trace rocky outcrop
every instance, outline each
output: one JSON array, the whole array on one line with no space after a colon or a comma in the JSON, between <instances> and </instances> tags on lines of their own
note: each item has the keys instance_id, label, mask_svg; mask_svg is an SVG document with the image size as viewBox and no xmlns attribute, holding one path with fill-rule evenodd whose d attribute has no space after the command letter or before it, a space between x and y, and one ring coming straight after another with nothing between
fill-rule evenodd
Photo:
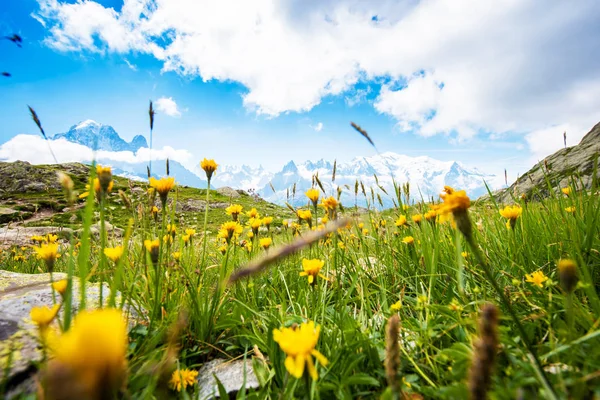
<instances>
[{"instance_id":1,"label":"rocky outcrop","mask_svg":"<svg viewBox=\"0 0 600 400\"><path fill-rule=\"evenodd\" d=\"M498 203L507 203L513 201L513 197L518 198L524 195L529 199L534 199L538 200L549 196L551 191L559 192L560 188L575 184L575 189L588 189L592 186L594 163L600 152L600 122L587 133L578 145L562 149L549 156L537 164L508 188L495 192L494 197ZM600 179L600 172L596 175ZM482 199L488 198L485 195Z\"/></svg>"},{"instance_id":2,"label":"rocky outcrop","mask_svg":"<svg viewBox=\"0 0 600 400\"><path fill-rule=\"evenodd\" d=\"M213 399L219 397L219 391L215 376L223 386L226 392L231 396L243 388L248 389L255 389L259 387L259 383L249 358L247 361L242 360L228 361L221 359L215 359L203 365L199 372L199 392L198 399L201 400Z\"/></svg>"}]
</instances>

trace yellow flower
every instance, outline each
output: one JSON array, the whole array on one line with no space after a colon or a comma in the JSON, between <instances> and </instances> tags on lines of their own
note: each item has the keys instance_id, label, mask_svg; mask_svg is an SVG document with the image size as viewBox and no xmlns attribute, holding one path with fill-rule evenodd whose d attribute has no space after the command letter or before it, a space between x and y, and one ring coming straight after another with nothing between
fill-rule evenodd
<instances>
[{"instance_id":1,"label":"yellow flower","mask_svg":"<svg viewBox=\"0 0 600 400\"><path fill-rule=\"evenodd\" d=\"M173 252L172 255L173 259L177 262L179 262L181 255L181 253L179 252Z\"/></svg>"},{"instance_id":2,"label":"yellow flower","mask_svg":"<svg viewBox=\"0 0 600 400\"><path fill-rule=\"evenodd\" d=\"M227 246L220 246L218 249L219 252L224 256L227 251Z\"/></svg>"},{"instance_id":3,"label":"yellow flower","mask_svg":"<svg viewBox=\"0 0 600 400\"><path fill-rule=\"evenodd\" d=\"M105 188L101 183L99 178L94 178L93 183L94 192L96 193L97 198L99 198L102 196L111 192L113 188L114 184L112 180L108 182L107 186Z\"/></svg>"},{"instance_id":4,"label":"yellow flower","mask_svg":"<svg viewBox=\"0 0 600 400\"><path fill-rule=\"evenodd\" d=\"M400 300L399 300L390 307L391 311L398 311L402 308L402 304Z\"/></svg>"},{"instance_id":5,"label":"yellow flower","mask_svg":"<svg viewBox=\"0 0 600 400\"><path fill-rule=\"evenodd\" d=\"M35 246L33 247L37 255L38 259L44 260L49 271L49 272L53 272L55 262L58 257L61 257L58 253L58 244L54 243L44 243L39 246Z\"/></svg>"},{"instance_id":6,"label":"yellow flower","mask_svg":"<svg viewBox=\"0 0 600 400\"><path fill-rule=\"evenodd\" d=\"M323 198L322 201L321 205L327 212L329 218L333 220L334 218L335 220L335 213L338 206L338 201L332 196L331 196L327 198Z\"/></svg>"},{"instance_id":7,"label":"yellow flower","mask_svg":"<svg viewBox=\"0 0 600 400\"><path fill-rule=\"evenodd\" d=\"M30 240L35 243L40 243L46 241L46 238L42 236L36 235L30 237Z\"/></svg>"},{"instance_id":8,"label":"yellow flower","mask_svg":"<svg viewBox=\"0 0 600 400\"><path fill-rule=\"evenodd\" d=\"M33 307L30 311L30 317L35 324L42 330L49 326L56 316L60 308L60 304L56 304L51 308L45 306L37 307Z\"/></svg>"},{"instance_id":9,"label":"yellow flower","mask_svg":"<svg viewBox=\"0 0 600 400\"><path fill-rule=\"evenodd\" d=\"M182 235L182 239L185 245L187 246L189 244L191 237L192 236L185 234L187 235Z\"/></svg>"},{"instance_id":10,"label":"yellow flower","mask_svg":"<svg viewBox=\"0 0 600 400\"><path fill-rule=\"evenodd\" d=\"M407 222L407 220L406 216L402 215L401 214L395 222L395 224L397 227L401 227L406 226Z\"/></svg>"},{"instance_id":11,"label":"yellow flower","mask_svg":"<svg viewBox=\"0 0 600 400\"><path fill-rule=\"evenodd\" d=\"M181 369L173 372L172 377L170 381L170 385L173 390L180 392L186 389L189 385L190 387L195 386L198 375L198 371L186 369Z\"/></svg>"},{"instance_id":12,"label":"yellow flower","mask_svg":"<svg viewBox=\"0 0 600 400\"><path fill-rule=\"evenodd\" d=\"M532 284L541 288L543 287L543 283L548 280L548 279L542 271L536 271L531 274L526 274L526 281Z\"/></svg>"},{"instance_id":13,"label":"yellow flower","mask_svg":"<svg viewBox=\"0 0 600 400\"><path fill-rule=\"evenodd\" d=\"M414 238L411 236L407 236L402 239L402 242L408 245L410 245L414 244Z\"/></svg>"},{"instance_id":14,"label":"yellow flower","mask_svg":"<svg viewBox=\"0 0 600 400\"><path fill-rule=\"evenodd\" d=\"M261 238L259 241L259 246L266 250L267 249L272 245L272 239L268 237L266 238Z\"/></svg>"},{"instance_id":15,"label":"yellow flower","mask_svg":"<svg viewBox=\"0 0 600 400\"><path fill-rule=\"evenodd\" d=\"M325 262L319 259L303 259L302 262L303 270L300 274L300 276L308 276L308 284L313 284L317 276L318 276L326 280L328 279L320 273L320 271L324 265Z\"/></svg>"},{"instance_id":16,"label":"yellow flower","mask_svg":"<svg viewBox=\"0 0 600 400\"><path fill-rule=\"evenodd\" d=\"M424 218L428 221L431 222L435 222L435 219L437 215L437 211L433 209L430 210L424 214Z\"/></svg>"},{"instance_id":17,"label":"yellow flower","mask_svg":"<svg viewBox=\"0 0 600 400\"><path fill-rule=\"evenodd\" d=\"M405 211L405 212L409 210L410 207L408 206L410 205L404 204L402 206L403 211Z\"/></svg>"},{"instance_id":18,"label":"yellow flower","mask_svg":"<svg viewBox=\"0 0 600 400\"><path fill-rule=\"evenodd\" d=\"M96 170L97 175L100 186L103 192L109 192L112 187L112 172L111 167L102 167L101 165L97 165ZM111 187L109 190L109 185Z\"/></svg>"},{"instance_id":19,"label":"yellow flower","mask_svg":"<svg viewBox=\"0 0 600 400\"><path fill-rule=\"evenodd\" d=\"M25 261L25 256L23 255L15 255L13 258L14 261L21 262Z\"/></svg>"},{"instance_id":20,"label":"yellow flower","mask_svg":"<svg viewBox=\"0 0 600 400\"><path fill-rule=\"evenodd\" d=\"M172 244L173 242L173 236L169 235L170 234L165 234L163 237L163 243L168 244Z\"/></svg>"},{"instance_id":21,"label":"yellow flower","mask_svg":"<svg viewBox=\"0 0 600 400\"><path fill-rule=\"evenodd\" d=\"M312 214L310 210L303 210L301 209L297 211L298 218L301 220L308 221L310 221L312 218Z\"/></svg>"},{"instance_id":22,"label":"yellow flower","mask_svg":"<svg viewBox=\"0 0 600 400\"><path fill-rule=\"evenodd\" d=\"M61 296L65 294L67 287L68 281L65 279L54 282L51 285L53 289L54 290L60 294Z\"/></svg>"},{"instance_id":23,"label":"yellow flower","mask_svg":"<svg viewBox=\"0 0 600 400\"><path fill-rule=\"evenodd\" d=\"M185 233L191 237L195 235L196 234L196 230L194 229L187 229L186 228Z\"/></svg>"},{"instance_id":24,"label":"yellow flower","mask_svg":"<svg viewBox=\"0 0 600 400\"><path fill-rule=\"evenodd\" d=\"M467 258L469 255L469 253L465 251L461 252L461 254L463 258Z\"/></svg>"},{"instance_id":25,"label":"yellow flower","mask_svg":"<svg viewBox=\"0 0 600 400\"><path fill-rule=\"evenodd\" d=\"M201 162L200 164L201 168L205 171L208 181L210 181L214 172L217 170L218 164L213 160L215 159L208 159L204 158Z\"/></svg>"},{"instance_id":26,"label":"yellow flower","mask_svg":"<svg viewBox=\"0 0 600 400\"><path fill-rule=\"evenodd\" d=\"M558 263L559 280L562 288L568 293L572 292L575 288L577 284L578 280L577 273L577 266L574 260L567 259L561 259Z\"/></svg>"},{"instance_id":27,"label":"yellow flower","mask_svg":"<svg viewBox=\"0 0 600 400\"><path fill-rule=\"evenodd\" d=\"M411 217L412 221L417 224L417 225L421 223L423 216L420 214L416 214Z\"/></svg>"},{"instance_id":28,"label":"yellow flower","mask_svg":"<svg viewBox=\"0 0 600 400\"><path fill-rule=\"evenodd\" d=\"M305 194L307 197L313 204L316 208L319 198L320 194L319 190L315 188L310 188L312 189L307 190Z\"/></svg>"},{"instance_id":29,"label":"yellow flower","mask_svg":"<svg viewBox=\"0 0 600 400\"><path fill-rule=\"evenodd\" d=\"M311 322L303 323L298 327L294 327L288 328L284 327L273 330L273 340L278 343L280 347L286 354L285 366L288 372L293 376L298 379L302 378L306 366L311 377L314 381L319 378L313 361L312 356L316 358L318 362L324 366L328 365L328 360L320 352L315 349L320 333L320 326L315 326L314 322L310 321Z\"/></svg>"},{"instance_id":30,"label":"yellow flower","mask_svg":"<svg viewBox=\"0 0 600 400\"><path fill-rule=\"evenodd\" d=\"M250 230L247 234L247 236L250 240L251 239L254 237L254 233L251 231Z\"/></svg>"},{"instance_id":31,"label":"yellow flower","mask_svg":"<svg viewBox=\"0 0 600 400\"><path fill-rule=\"evenodd\" d=\"M507 206L503 209L500 210L500 212L501 216L510 220L516 220L522 214L522 210L521 206L517 205L512 205L514 206Z\"/></svg>"},{"instance_id":32,"label":"yellow flower","mask_svg":"<svg viewBox=\"0 0 600 400\"><path fill-rule=\"evenodd\" d=\"M166 232L172 236L175 236L177 231L177 228L175 224L168 224L166 228Z\"/></svg>"},{"instance_id":33,"label":"yellow flower","mask_svg":"<svg viewBox=\"0 0 600 400\"><path fill-rule=\"evenodd\" d=\"M144 241L144 245L145 249L149 252L151 259L154 264L158 262L160 243L159 239L155 239L153 240L146 240Z\"/></svg>"},{"instance_id":34,"label":"yellow flower","mask_svg":"<svg viewBox=\"0 0 600 400\"><path fill-rule=\"evenodd\" d=\"M105 248L104 251L104 255L108 258L115 263L119 263L118 262L121 257L123 253L123 247L121 246L117 246L113 248Z\"/></svg>"},{"instance_id":35,"label":"yellow flower","mask_svg":"<svg viewBox=\"0 0 600 400\"><path fill-rule=\"evenodd\" d=\"M230 221L222 224L219 233L219 237L223 238L229 243L234 236L234 235L238 235L242 233L243 228L238 222Z\"/></svg>"},{"instance_id":36,"label":"yellow flower","mask_svg":"<svg viewBox=\"0 0 600 400\"><path fill-rule=\"evenodd\" d=\"M251 210L246 213L246 215L250 218L259 218L259 214L256 208L252 208Z\"/></svg>"},{"instance_id":37,"label":"yellow flower","mask_svg":"<svg viewBox=\"0 0 600 400\"><path fill-rule=\"evenodd\" d=\"M175 185L175 177L164 177L158 180L152 176L149 181L151 188L154 188L159 194L163 207L165 206L169 192L172 190Z\"/></svg>"},{"instance_id":38,"label":"yellow flower","mask_svg":"<svg viewBox=\"0 0 600 400\"><path fill-rule=\"evenodd\" d=\"M244 208L240 205L236 204L232 204L225 209L226 213L232 217L233 221L237 221L238 217L242 212Z\"/></svg>"},{"instance_id":39,"label":"yellow flower","mask_svg":"<svg viewBox=\"0 0 600 400\"><path fill-rule=\"evenodd\" d=\"M97 398L98 393L115 393L121 388L126 376L127 363L125 358L126 354L128 337L126 324L120 311L115 309L101 309L92 311L80 311L74 319L72 328L58 337L53 348L54 358L48 366L49 378L46 382L51 386L45 388L54 394L61 387L51 387L68 382L76 382L82 395L78 398ZM50 379L53 376L61 376L63 380ZM65 376L71 379L65 382Z\"/></svg>"},{"instance_id":40,"label":"yellow flower","mask_svg":"<svg viewBox=\"0 0 600 400\"><path fill-rule=\"evenodd\" d=\"M273 221L273 217L269 216L262 218L262 223L268 228L269 228Z\"/></svg>"},{"instance_id":41,"label":"yellow flower","mask_svg":"<svg viewBox=\"0 0 600 400\"><path fill-rule=\"evenodd\" d=\"M365 229L362 229L362 233L363 235L367 235L369 234L369 230L367 228L363 228Z\"/></svg>"},{"instance_id":42,"label":"yellow flower","mask_svg":"<svg viewBox=\"0 0 600 400\"><path fill-rule=\"evenodd\" d=\"M572 206L568 206L570 207L566 207L565 210L568 213L575 213L576 209L576 207Z\"/></svg>"},{"instance_id":43,"label":"yellow flower","mask_svg":"<svg viewBox=\"0 0 600 400\"><path fill-rule=\"evenodd\" d=\"M561 192L567 196L569 196L571 193L572 192L570 187L565 187L561 189Z\"/></svg>"},{"instance_id":44,"label":"yellow flower","mask_svg":"<svg viewBox=\"0 0 600 400\"><path fill-rule=\"evenodd\" d=\"M446 186L444 190L445 192L441 196L444 202L440 207L440 212L444 214L465 211L470 207L470 200L465 191L463 190L459 191L455 191L451 188Z\"/></svg>"},{"instance_id":45,"label":"yellow flower","mask_svg":"<svg viewBox=\"0 0 600 400\"><path fill-rule=\"evenodd\" d=\"M58 236L53 234L47 234L44 240L49 243L56 243L58 239Z\"/></svg>"}]
</instances>

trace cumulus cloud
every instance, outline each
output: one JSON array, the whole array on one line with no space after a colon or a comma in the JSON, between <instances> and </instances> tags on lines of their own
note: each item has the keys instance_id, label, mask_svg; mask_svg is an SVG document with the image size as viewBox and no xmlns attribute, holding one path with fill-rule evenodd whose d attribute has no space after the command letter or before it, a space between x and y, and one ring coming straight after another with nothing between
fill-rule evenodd
<instances>
[{"instance_id":1,"label":"cumulus cloud","mask_svg":"<svg viewBox=\"0 0 600 400\"><path fill-rule=\"evenodd\" d=\"M324 97L348 93L359 80L384 83L374 105L379 112L397 119L401 130L411 129L426 136L442 133L452 133L463 139L481 132L534 132L564 123L590 128L600 117L600 1L582 0L574 7L570 2L550 1L482 0L432 0L419 2L338 0L277 1L125 0L119 12L93 1L78 2L39 0L40 8L36 15L49 28L48 45L60 51L114 52L125 55L133 52L151 55L163 63L163 70L210 80L239 82L248 89L243 95L244 106L259 113L274 116L286 112L304 112L319 104Z\"/></svg>"},{"instance_id":2,"label":"cumulus cloud","mask_svg":"<svg viewBox=\"0 0 600 400\"><path fill-rule=\"evenodd\" d=\"M192 165L194 159L191 153L186 150L178 150L166 145L161 149L154 149L150 152L149 148L141 148L135 153L128 151L115 152L102 150L95 152L88 147L62 139L45 141L41 136L33 135L19 134L0 146L0 161L25 161L35 164L53 164L54 160L49 150L49 144L59 163L73 162L90 162L95 159L110 164L110 162L134 164L139 163L147 163L152 155L152 160L172 160L177 161L184 165Z\"/></svg>"},{"instance_id":3,"label":"cumulus cloud","mask_svg":"<svg viewBox=\"0 0 600 400\"><path fill-rule=\"evenodd\" d=\"M165 114L172 117L180 117L181 113L176 102L174 101L172 97L161 97L154 102L155 107L157 111Z\"/></svg>"}]
</instances>

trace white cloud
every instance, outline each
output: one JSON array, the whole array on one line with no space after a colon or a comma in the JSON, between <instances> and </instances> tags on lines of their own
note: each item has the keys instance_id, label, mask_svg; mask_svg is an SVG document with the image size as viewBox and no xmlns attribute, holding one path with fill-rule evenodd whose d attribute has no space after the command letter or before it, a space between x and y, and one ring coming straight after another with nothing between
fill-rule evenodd
<instances>
[{"instance_id":1,"label":"white cloud","mask_svg":"<svg viewBox=\"0 0 600 400\"><path fill-rule=\"evenodd\" d=\"M314 129L317 132L323 131L322 130L324 126L322 122L318 122L315 126L310 125L310 127Z\"/></svg>"},{"instance_id":2,"label":"white cloud","mask_svg":"<svg viewBox=\"0 0 600 400\"><path fill-rule=\"evenodd\" d=\"M537 163L548 155L564 147L564 132L566 132L566 142L567 146L572 146L578 144L585 134L590 131L591 127L574 126L569 124L562 124L536 130L527 134L525 137L532 154L530 163Z\"/></svg>"},{"instance_id":3,"label":"white cloud","mask_svg":"<svg viewBox=\"0 0 600 400\"><path fill-rule=\"evenodd\" d=\"M161 97L154 102L155 107L157 111L165 114L172 117L181 117L181 112L178 108L177 104L172 97Z\"/></svg>"},{"instance_id":4,"label":"white cloud","mask_svg":"<svg viewBox=\"0 0 600 400\"><path fill-rule=\"evenodd\" d=\"M138 70L137 66L131 63L125 58L124 59L124 60L127 65L131 70L135 72L136 71Z\"/></svg>"},{"instance_id":5,"label":"white cloud","mask_svg":"<svg viewBox=\"0 0 600 400\"><path fill-rule=\"evenodd\" d=\"M570 2L519 0L468 0L391 1L363 2L358 0L298 1L261 0L257 1L145 0L125 0L120 13L91 1L73 3L56 0L38 0L41 8L37 15L49 28L48 44L57 50L149 54L163 62L163 70L213 80L240 82L248 89L242 99L247 108L272 116L291 111L300 112L310 110L326 96L346 93L358 81L374 79L385 82L375 104L377 110L398 120L401 129L414 128L424 136L456 132L459 141L481 132L533 132L561 124L590 127L600 119L600 4L595 0L581 0L575 8Z\"/></svg>"},{"instance_id":6,"label":"white cloud","mask_svg":"<svg viewBox=\"0 0 600 400\"><path fill-rule=\"evenodd\" d=\"M149 148L141 148L135 154L129 151L122 151L116 152L100 150L95 153L88 147L62 139L45 141L41 136L20 134L0 146L0 161L25 161L35 164L53 164L54 160L48 148L49 144L59 163L71 162L90 162L95 159L99 160L133 164L148 162L151 154L153 160L172 160L177 161L187 167L194 165L194 158L188 150L178 150L166 145L161 149L153 149L150 154Z\"/></svg>"}]
</instances>

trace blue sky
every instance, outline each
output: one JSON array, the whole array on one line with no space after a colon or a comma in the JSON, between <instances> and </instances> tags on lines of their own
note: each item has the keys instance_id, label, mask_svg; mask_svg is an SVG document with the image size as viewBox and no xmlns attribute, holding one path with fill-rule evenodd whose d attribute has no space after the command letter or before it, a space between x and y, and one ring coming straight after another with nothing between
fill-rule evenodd
<instances>
[{"instance_id":1,"label":"blue sky","mask_svg":"<svg viewBox=\"0 0 600 400\"><path fill-rule=\"evenodd\" d=\"M414 156L425 155L442 160L455 160L498 174L506 167L512 177L527 170L531 163L562 146L562 130L567 130L570 144L576 143L600 118L600 32L595 22L600 18L600 8L595 1L583 2L578 10L566 8L558 2L483 2L477 6L457 0L449 11L444 2L380 1L367 5L356 1L261 2L261 6L191 1L126 0L126 7L118 0L87 2L48 0L18 0L0 4L0 35L19 34L24 38L22 49L5 40L0 42L0 70L10 72L13 77L0 79L0 145L20 133L38 134L27 112L28 103L36 109L48 134L63 132L82 120L91 119L113 126L125 140L148 132L147 101L168 98L176 103L178 115L157 114L153 145L187 149L198 160L206 156L224 164L261 164L275 170L289 160L324 159L347 161L353 157L375 153L348 125L351 120L366 128L381 150Z\"/></svg>"}]
</instances>

